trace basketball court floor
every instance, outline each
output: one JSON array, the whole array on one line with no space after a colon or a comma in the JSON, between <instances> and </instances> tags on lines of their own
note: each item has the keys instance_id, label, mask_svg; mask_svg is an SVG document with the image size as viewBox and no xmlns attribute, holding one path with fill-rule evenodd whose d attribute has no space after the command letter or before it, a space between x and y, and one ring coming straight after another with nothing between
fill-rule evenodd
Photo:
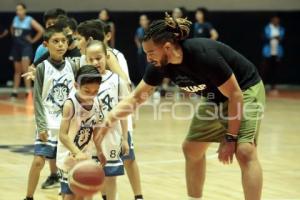
<instances>
[{"instance_id":1,"label":"basketball court floor","mask_svg":"<svg viewBox=\"0 0 300 200\"><path fill-rule=\"evenodd\" d=\"M148 200L186 200L186 194L184 168L184 159L181 149L181 144L185 136L189 123L188 116L189 107L184 106L184 99L181 106L172 107L172 105L165 100L156 106L163 108L163 112L154 114L152 105L142 106L138 114L139 120L136 121L134 134L135 148L136 155L140 169L144 197ZM259 156L263 167L264 175L263 200L300 200L300 110L300 94L295 92L286 92L282 91L278 97L268 98L265 116L262 125L258 145ZM0 156L1 160L0 167L0 200L4 199L19 200L23 199L25 195L27 182L27 176L32 159L35 126L32 102L20 99L13 102L7 97L3 96L0 101ZM218 146L214 144L208 149L207 174L204 195L205 199L212 200L243 200L243 194L240 179L240 172L236 159L233 164L224 166L218 161L216 151ZM47 163L41 175L40 183L36 192L35 199L40 200L58 200L58 189L40 190L40 184L49 175L49 168ZM127 200L134 199L127 177L123 176L118 179L119 200ZM101 200L100 194L93 199ZM172 112L177 118L172 117Z\"/></svg>"}]
</instances>

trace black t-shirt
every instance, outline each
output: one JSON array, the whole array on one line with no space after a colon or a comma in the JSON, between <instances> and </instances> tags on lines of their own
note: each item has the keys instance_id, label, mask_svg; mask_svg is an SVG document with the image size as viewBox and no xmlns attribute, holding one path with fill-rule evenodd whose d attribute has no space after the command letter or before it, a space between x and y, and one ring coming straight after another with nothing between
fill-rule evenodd
<instances>
[{"instance_id":1,"label":"black t-shirt","mask_svg":"<svg viewBox=\"0 0 300 200\"><path fill-rule=\"evenodd\" d=\"M194 22L193 29L193 37L199 37L210 38L211 36L211 34L210 33L213 28L212 24L208 22L202 23L201 24L197 22L195 24Z\"/></svg>"},{"instance_id":2,"label":"black t-shirt","mask_svg":"<svg viewBox=\"0 0 300 200\"><path fill-rule=\"evenodd\" d=\"M219 102L225 101L226 99L217 88L227 81L233 73L234 73L241 89L244 90L256 84L261 80L255 66L243 56L225 44L208 39L202 38L193 38L182 41L181 45L183 52L183 60L181 64L169 64L163 67L154 67L153 65L149 64L144 75L143 79L148 85L157 86L161 84L164 77L168 77L178 86L185 91L198 94L207 97L210 101Z\"/></svg>"}]
</instances>

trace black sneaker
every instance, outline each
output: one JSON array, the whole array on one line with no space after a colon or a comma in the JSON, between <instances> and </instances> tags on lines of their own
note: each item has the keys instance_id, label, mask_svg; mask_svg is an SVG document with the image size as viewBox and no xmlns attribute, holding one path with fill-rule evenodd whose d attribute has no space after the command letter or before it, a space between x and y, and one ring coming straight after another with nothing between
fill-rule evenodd
<instances>
[{"instance_id":1,"label":"black sneaker","mask_svg":"<svg viewBox=\"0 0 300 200\"><path fill-rule=\"evenodd\" d=\"M25 198L23 199L25 200L35 200L31 197L27 197Z\"/></svg>"},{"instance_id":2,"label":"black sneaker","mask_svg":"<svg viewBox=\"0 0 300 200\"><path fill-rule=\"evenodd\" d=\"M52 176L48 176L48 177L44 183L43 183L41 188L44 189L49 189L56 188L60 187L59 176L57 175L50 175Z\"/></svg>"},{"instance_id":3,"label":"black sneaker","mask_svg":"<svg viewBox=\"0 0 300 200\"><path fill-rule=\"evenodd\" d=\"M14 92L12 94L11 92L10 98L11 96L11 100L16 100L16 99L18 96L18 94Z\"/></svg>"}]
</instances>

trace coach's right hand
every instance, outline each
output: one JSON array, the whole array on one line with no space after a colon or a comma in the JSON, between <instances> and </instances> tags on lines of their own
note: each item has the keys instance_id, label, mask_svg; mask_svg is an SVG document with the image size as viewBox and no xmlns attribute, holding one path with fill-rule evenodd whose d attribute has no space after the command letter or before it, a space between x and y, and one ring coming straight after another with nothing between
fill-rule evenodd
<instances>
[{"instance_id":1,"label":"coach's right hand","mask_svg":"<svg viewBox=\"0 0 300 200\"><path fill-rule=\"evenodd\" d=\"M39 139L44 142L47 142L48 138L48 134L47 131L43 131L45 132L40 132L39 135Z\"/></svg>"}]
</instances>

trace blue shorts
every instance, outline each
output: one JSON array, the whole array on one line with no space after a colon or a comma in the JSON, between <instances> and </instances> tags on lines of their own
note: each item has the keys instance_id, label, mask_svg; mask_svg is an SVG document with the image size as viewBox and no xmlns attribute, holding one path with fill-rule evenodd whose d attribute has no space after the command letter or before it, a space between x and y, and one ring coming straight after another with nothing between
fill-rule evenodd
<instances>
[{"instance_id":1,"label":"blue shorts","mask_svg":"<svg viewBox=\"0 0 300 200\"><path fill-rule=\"evenodd\" d=\"M44 142L39 139L37 135L36 138L34 148L34 155L44 156L45 157L49 159L56 159L57 145L57 135L59 130L48 130L48 136L49 134L48 141L46 142Z\"/></svg>"},{"instance_id":2,"label":"blue shorts","mask_svg":"<svg viewBox=\"0 0 300 200\"><path fill-rule=\"evenodd\" d=\"M30 44L25 45L17 44L13 44L10 54L9 58L10 60L19 62L20 61L23 59L27 59L31 60L33 56L33 52L32 45Z\"/></svg>"},{"instance_id":3,"label":"blue shorts","mask_svg":"<svg viewBox=\"0 0 300 200\"><path fill-rule=\"evenodd\" d=\"M119 176L124 175L124 165L122 160L120 159L121 160L116 160L114 161L108 160L105 166L104 167L105 176L109 177L114 176ZM95 156L93 156L93 159L97 161L98 162L99 162L98 158Z\"/></svg>"},{"instance_id":4,"label":"blue shorts","mask_svg":"<svg viewBox=\"0 0 300 200\"><path fill-rule=\"evenodd\" d=\"M121 153L121 157L123 161L126 160L135 160L134 146L132 138L132 132L130 131L128 131L128 137L129 151L129 155L125 156L124 157Z\"/></svg>"},{"instance_id":5,"label":"blue shorts","mask_svg":"<svg viewBox=\"0 0 300 200\"><path fill-rule=\"evenodd\" d=\"M70 188L69 185L68 177L68 173L63 171L64 170L59 169L58 171L59 171L60 178L61 192L62 194L66 194L70 195L73 194L73 193Z\"/></svg>"}]
</instances>

